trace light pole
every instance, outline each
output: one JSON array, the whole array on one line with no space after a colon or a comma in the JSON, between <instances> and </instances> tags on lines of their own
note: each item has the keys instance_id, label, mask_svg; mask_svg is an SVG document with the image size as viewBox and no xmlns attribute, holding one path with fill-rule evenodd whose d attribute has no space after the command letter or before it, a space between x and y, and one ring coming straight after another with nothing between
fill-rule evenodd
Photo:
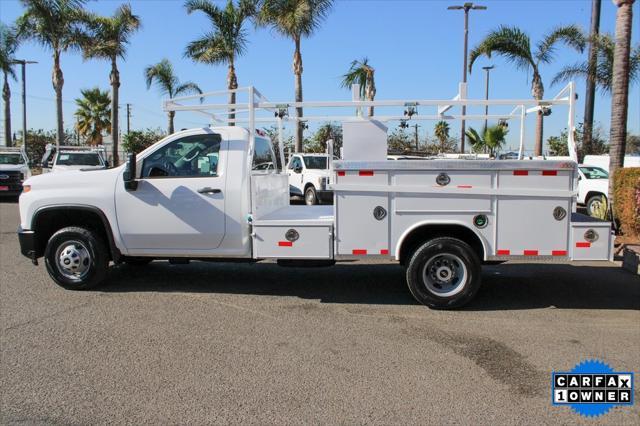
<instances>
[{"instance_id":1,"label":"light pole","mask_svg":"<svg viewBox=\"0 0 640 426\"><path fill-rule=\"evenodd\" d=\"M446 9L453 10L464 10L464 47L463 70L463 83L467 83L467 78L468 34L468 18L470 10L486 10L487 6L475 5L471 2L467 2L462 5L450 6ZM465 152L465 121L463 117L461 121L461 152ZM462 116L466 116L466 105L462 105Z\"/></svg>"},{"instance_id":2,"label":"light pole","mask_svg":"<svg viewBox=\"0 0 640 426\"><path fill-rule=\"evenodd\" d=\"M13 60L12 63L21 65L22 89L22 107L23 121L22 125L23 139L23 146L26 151L27 145L27 125L26 102L26 64L34 64L38 63L37 61L17 60Z\"/></svg>"},{"instance_id":3,"label":"light pole","mask_svg":"<svg viewBox=\"0 0 640 426\"><path fill-rule=\"evenodd\" d=\"M489 79L490 71L496 66L493 65L489 66L485 66L481 68L485 71L485 100L489 100ZM488 112L489 106L487 103L485 106L485 117L488 116ZM487 118L485 118L484 129L485 132L488 126Z\"/></svg>"}]
</instances>

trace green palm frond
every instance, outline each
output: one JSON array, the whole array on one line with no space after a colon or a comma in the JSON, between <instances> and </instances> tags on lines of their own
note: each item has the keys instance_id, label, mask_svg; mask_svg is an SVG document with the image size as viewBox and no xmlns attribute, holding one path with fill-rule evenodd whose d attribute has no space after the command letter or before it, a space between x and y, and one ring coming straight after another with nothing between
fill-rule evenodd
<instances>
[{"instance_id":1,"label":"green palm frond","mask_svg":"<svg viewBox=\"0 0 640 426\"><path fill-rule=\"evenodd\" d=\"M0 22L0 70L15 79L15 72L13 68L15 59L15 53L19 44L19 39L16 30Z\"/></svg>"},{"instance_id":2,"label":"green palm frond","mask_svg":"<svg viewBox=\"0 0 640 426\"><path fill-rule=\"evenodd\" d=\"M87 20L88 31L82 43L83 55L86 58L98 58L109 59L117 57L124 58L126 54L126 48L130 41L132 35L141 28L141 23L140 18L132 12L130 5L126 4L120 6L114 13L112 17L104 17L93 15L88 15Z\"/></svg>"},{"instance_id":3,"label":"green palm frond","mask_svg":"<svg viewBox=\"0 0 640 426\"><path fill-rule=\"evenodd\" d=\"M80 36L83 32L83 28L86 23L86 12L83 7L87 0L20 0L26 11L17 19L16 24L20 37L34 40L47 48L57 51L65 51L69 49L74 49L79 47Z\"/></svg>"},{"instance_id":4,"label":"green palm frond","mask_svg":"<svg viewBox=\"0 0 640 426\"><path fill-rule=\"evenodd\" d=\"M304 37L309 37L319 26L327 16L333 5L333 0L264 0L258 18L259 23L266 26L270 26L275 30L285 36L295 40Z\"/></svg>"},{"instance_id":5,"label":"green palm frond","mask_svg":"<svg viewBox=\"0 0 640 426\"><path fill-rule=\"evenodd\" d=\"M441 142L442 142L446 141L449 137L450 126L449 126L448 122L442 120L438 122L437 122L434 127L434 133L437 139Z\"/></svg>"},{"instance_id":6,"label":"green palm frond","mask_svg":"<svg viewBox=\"0 0 640 426\"><path fill-rule=\"evenodd\" d=\"M535 68L536 66L531 50L529 36L517 27L502 26L495 30L490 32L476 47L471 50L469 57L469 72L471 72L474 62L481 56L485 56L491 58L494 53L504 57L510 62L514 63L518 69L527 69L531 67Z\"/></svg>"},{"instance_id":7,"label":"green palm frond","mask_svg":"<svg viewBox=\"0 0 640 426\"><path fill-rule=\"evenodd\" d=\"M186 95L194 93L201 94L203 93L199 86L195 83L191 82L188 82L181 84L177 87L176 87L174 95L176 96L179 95Z\"/></svg>"},{"instance_id":8,"label":"green palm frond","mask_svg":"<svg viewBox=\"0 0 640 426\"><path fill-rule=\"evenodd\" d=\"M170 61L165 58L160 61L159 63L146 67L144 71L147 89L149 89L154 82L159 90L163 94L172 97L175 95L175 89L178 85L178 80L173 71L173 67Z\"/></svg>"},{"instance_id":9,"label":"green palm frond","mask_svg":"<svg viewBox=\"0 0 640 426\"><path fill-rule=\"evenodd\" d=\"M562 42L568 46L582 53L586 44L587 39L578 25L570 25L568 26L558 27L553 30L538 43L535 55L536 61L546 63L552 62L555 46L557 42Z\"/></svg>"},{"instance_id":10,"label":"green palm frond","mask_svg":"<svg viewBox=\"0 0 640 426\"><path fill-rule=\"evenodd\" d=\"M356 60L352 61L349 71L342 76L341 87L349 89L354 84L360 84L360 97L364 99L366 94L367 85L373 82L375 70L369 65L368 58L365 57L361 60Z\"/></svg>"},{"instance_id":11,"label":"green palm frond","mask_svg":"<svg viewBox=\"0 0 640 426\"><path fill-rule=\"evenodd\" d=\"M82 97L75 100L77 107L75 114L76 120L76 128L80 135L87 137L88 144L96 144L101 142L103 132L110 133L111 129L111 106L110 108L111 101L108 91L103 91L97 87L94 88L81 90Z\"/></svg>"}]
</instances>

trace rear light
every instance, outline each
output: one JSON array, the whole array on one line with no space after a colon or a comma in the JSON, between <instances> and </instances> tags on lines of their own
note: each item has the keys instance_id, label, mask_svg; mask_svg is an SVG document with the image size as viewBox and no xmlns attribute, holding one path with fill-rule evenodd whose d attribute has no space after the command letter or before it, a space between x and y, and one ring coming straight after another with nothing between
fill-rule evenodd
<instances>
[{"instance_id":1,"label":"rear light","mask_svg":"<svg viewBox=\"0 0 640 426\"><path fill-rule=\"evenodd\" d=\"M23 185L23 191L21 192L25 193L30 192L31 188L31 185Z\"/></svg>"}]
</instances>

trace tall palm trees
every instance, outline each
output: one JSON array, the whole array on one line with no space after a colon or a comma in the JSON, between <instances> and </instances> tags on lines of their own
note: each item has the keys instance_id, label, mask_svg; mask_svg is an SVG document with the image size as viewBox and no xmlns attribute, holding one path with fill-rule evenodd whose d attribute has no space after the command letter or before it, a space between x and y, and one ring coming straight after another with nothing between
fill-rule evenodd
<instances>
[{"instance_id":1,"label":"tall palm trees","mask_svg":"<svg viewBox=\"0 0 640 426\"><path fill-rule=\"evenodd\" d=\"M504 145L508 131L507 127L498 123L497 125L487 127L480 135L474 128L470 128L466 131L466 135L469 139L475 152L485 152L488 150L491 157L495 157L499 149Z\"/></svg>"},{"instance_id":2,"label":"tall palm trees","mask_svg":"<svg viewBox=\"0 0 640 426\"><path fill-rule=\"evenodd\" d=\"M333 4L333 0L263 0L262 8L259 15L259 22L270 26L283 35L290 38L294 41L293 70L295 77L295 101L303 102L302 83L303 66L300 46L302 37L310 37L327 15ZM303 124L300 120L303 115L303 108L296 108L297 124L295 143L295 152L301 152L303 140Z\"/></svg>"},{"instance_id":3,"label":"tall palm trees","mask_svg":"<svg viewBox=\"0 0 640 426\"><path fill-rule=\"evenodd\" d=\"M159 63L145 67L144 73L148 90L154 82L162 94L171 98L181 94L198 93L203 93L198 85L192 82L180 83L177 76L174 73L172 64L166 59L162 59ZM174 133L174 123L175 111L168 111L168 134Z\"/></svg>"},{"instance_id":4,"label":"tall palm trees","mask_svg":"<svg viewBox=\"0 0 640 426\"><path fill-rule=\"evenodd\" d=\"M376 92L374 76L375 70L369 63L366 57L359 61L355 59L351 64L349 71L343 76L342 87L350 88L354 84L359 84L360 88L360 97L369 101L373 101L375 97ZM374 107L370 105L368 116L374 116Z\"/></svg>"},{"instance_id":5,"label":"tall palm trees","mask_svg":"<svg viewBox=\"0 0 640 426\"><path fill-rule=\"evenodd\" d=\"M490 32L471 52L469 58L469 71L471 72L473 64L478 57L483 56L491 57L494 53L503 56L520 70L532 71L532 96L537 100L543 99L544 93L544 88L539 68L542 63L548 64L553 60L556 43L561 42L579 51L584 49L586 42L585 38L580 28L574 25L555 28L539 41L532 51L530 37L523 31L516 27L502 26ZM541 108L538 112L537 119L535 149L535 156L542 155L543 137L543 120L544 112Z\"/></svg>"},{"instance_id":6,"label":"tall palm trees","mask_svg":"<svg viewBox=\"0 0 640 426\"><path fill-rule=\"evenodd\" d=\"M611 123L610 130L610 161L609 172L613 176L618 168L623 167L627 128L628 102L628 95L630 72L630 51L632 24L632 9L634 0L612 0L617 7L614 57L613 62ZM614 204L613 195L613 185L614 179L609 179L609 197L610 205Z\"/></svg>"},{"instance_id":7,"label":"tall palm trees","mask_svg":"<svg viewBox=\"0 0 640 426\"><path fill-rule=\"evenodd\" d=\"M62 144L64 140L64 130L62 104L62 91L64 83L63 73L60 64L60 58L62 53L70 49L77 48L82 32L82 24L86 15L83 6L87 0L20 0L26 10L22 16L18 18L17 25L20 36L34 40L52 51L53 61L52 83L55 91L57 123L57 144Z\"/></svg>"},{"instance_id":8,"label":"tall palm trees","mask_svg":"<svg viewBox=\"0 0 640 426\"><path fill-rule=\"evenodd\" d=\"M223 64L228 66L227 83L228 90L235 90L238 86L235 65L236 57L244 53L247 41L246 31L243 27L246 20L256 13L256 0L240 0L236 6L232 0L228 0L225 8L221 9L209 0L189 0L185 3L188 13L200 11L207 15L213 29L201 37L188 44L184 55L197 62L212 64ZM229 96L229 104L236 104L236 93L232 92ZM235 119L235 115L231 109L229 115L230 120ZM235 124L231 120L230 125Z\"/></svg>"},{"instance_id":9,"label":"tall palm trees","mask_svg":"<svg viewBox=\"0 0 640 426\"><path fill-rule=\"evenodd\" d=\"M112 17L93 16L89 21L90 33L88 38L82 45L84 58L92 58L105 59L111 62L110 82L111 86L111 132L113 142L112 151L114 165L118 165L118 139L119 133L118 110L120 79L117 63L117 58L124 58L132 34L140 28L140 18L132 13L130 5L122 5L117 9Z\"/></svg>"},{"instance_id":10,"label":"tall palm trees","mask_svg":"<svg viewBox=\"0 0 640 426\"><path fill-rule=\"evenodd\" d=\"M17 35L14 30L3 23L0 23L0 69L3 73L4 84L3 85L2 95L4 103L4 136L6 146L10 146L12 141L11 128L11 119L10 100L11 94L8 80L9 76L15 78L15 73L13 69L14 54L18 46L18 40Z\"/></svg>"},{"instance_id":11,"label":"tall palm trees","mask_svg":"<svg viewBox=\"0 0 640 426\"><path fill-rule=\"evenodd\" d=\"M75 100L78 108L75 114L77 121L76 128L81 136L87 136L87 143L91 145L97 145L102 144L103 136L102 137L103 130L111 134L111 125L110 118L112 112L110 106L110 100L108 92L95 87L91 89L85 89L81 90L82 97Z\"/></svg>"},{"instance_id":12,"label":"tall palm trees","mask_svg":"<svg viewBox=\"0 0 640 426\"><path fill-rule=\"evenodd\" d=\"M446 121L442 120L435 124L434 129L434 133L436 137L440 143L440 153L444 152L446 144L449 138L449 134L450 128L449 124Z\"/></svg>"}]
</instances>

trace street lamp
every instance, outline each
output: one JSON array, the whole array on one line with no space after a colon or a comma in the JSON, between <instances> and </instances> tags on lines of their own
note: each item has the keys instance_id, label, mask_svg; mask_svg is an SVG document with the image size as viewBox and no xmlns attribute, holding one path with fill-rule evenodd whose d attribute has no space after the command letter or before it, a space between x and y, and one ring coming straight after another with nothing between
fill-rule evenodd
<instances>
[{"instance_id":1,"label":"street lamp","mask_svg":"<svg viewBox=\"0 0 640 426\"><path fill-rule=\"evenodd\" d=\"M26 152L27 142L27 126L26 103L26 64L35 64L39 62L35 61L19 60L15 60L10 63L15 64L21 64L22 88L22 105L23 121L22 125L23 141L23 147Z\"/></svg>"},{"instance_id":2,"label":"street lamp","mask_svg":"<svg viewBox=\"0 0 640 426\"><path fill-rule=\"evenodd\" d=\"M463 10L465 15L464 20L464 47L463 70L463 83L467 83L467 68L468 34L468 16L470 10L486 10L487 6L475 5L471 2L467 2L462 5L450 6L446 9L453 10ZM461 121L461 152L464 153L465 147L465 121L463 117ZM462 116L464 117L466 113L466 105L462 105Z\"/></svg>"},{"instance_id":3,"label":"street lamp","mask_svg":"<svg viewBox=\"0 0 640 426\"><path fill-rule=\"evenodd\" d=\"M485 66L481 68L486 71L485 72L485 100L489 100L489 75L491 70L495 68L494 64L489 66ZM485 117L484 130L486 131L488 125L486 116L488 116L488 111L489 107L488 103L486 104L485 105Z\"/></svg>"}]
</instances>

